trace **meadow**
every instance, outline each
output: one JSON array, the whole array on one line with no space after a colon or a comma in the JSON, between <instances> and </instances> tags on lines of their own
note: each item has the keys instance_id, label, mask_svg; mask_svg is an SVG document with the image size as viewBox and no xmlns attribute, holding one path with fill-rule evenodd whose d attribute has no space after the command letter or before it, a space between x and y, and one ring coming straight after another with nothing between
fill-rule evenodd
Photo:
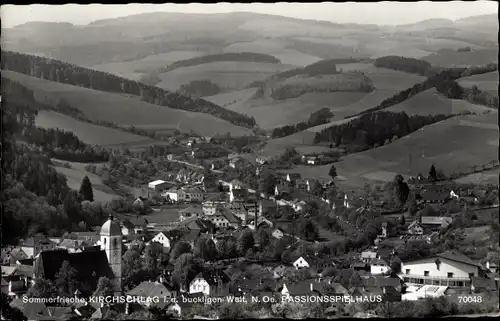
<instances>
[{"instance_id":1,"label":"meadow","mask_svg":"<svg viewBox=\"0 0 500 321\"><path fill-rule=\"evenodd\" d=\"M460 85L466 88L472 88L475 84L479 90L487 92L498 97L498 89L499 81L498 70L493 72L466 77L459 79L458 82Z\"/></svg>"},{"instance_id":2,"label":"meadow","mask_svg":"<svg viewBox=\"0 0 500 321\"><path fill-rule=\"evenodd\" d=\"M104 146L113 145L117 146L122 145L148 144L149 145L159 142L147 137L129 133L115 129L96 125L81 121L76 119L53 111L45 110L40 110L35 120L36 125L43 128L58 128L62 130L74 132L73 133L81 139L84 143Z\"/></svg>"},{"instance_id":3,"label":"meadow","mask_svg":"<svg viewBox=\"0 0 500 321\"><path fill-rule=\"evenodd\" d=\"M420 130L387 145L362 152L348 155L335 164L341 182L354 186L361 186L365 183L385 182L393 178L396 174L413 175L420 173L428 173L430 167L433 163L437 168L441 169L447 174L454 172L465 172L470 171L472 166L477 166L498 159L498 145L494 146L493 141L498 142L498 128L494 127L498 116L496 111L486 115L476 115L458 116L424 127ZM299 166L293 170L301 173L303 176L322 179L327 179L330 165L312 167L304 166Z\"/></svg>"},{"instance_id":4,"label":"meadow","mask_svg":"<svg viewBox=\"0 0 500 321\"><path fill-rule=\"evenodd\" d=\"M497 169L493 169L485 171L481 173L474 173L460 178L455 180L455 182L462 184L474 184L487 185L491 184L495 185L499 185L499 182L500 168L495 168Z\"/></svg>"},{"instance_id":5,"label":"meadow","mask_svg":"<svg viewBox=\"0 0 500 321\"><path fill-rule=\"evenodd\" d=\"M153 126L154 130L170 130L177 129L187 132L192 130L201 135L208 136L230 132L234 136L250 134L250 130L229 123L223 120L207 114L191 112L145 103L137 97L130 97L123 95L103 92L31 77L10 71L2 71L2 75L8 78L19 82L35 92L36 99L43 101L48 100L56 104L63 98L71 106L81 111L86 118L95 121L107 121L119 125L146 128Z\"/></svg>"},{"instance_id":6,"label":"meadow","mask_svg":"<svg viewBox=\"0 0 500 321\"><path fill-rule=\"evenodd\" d=\"M490 63L498 63L498 49L485 49L483 50L479 50L467 52L456 52L456 51L436 53L422 58L424 60L430 63L431 65L436 66L448 68L453 67L461 67L483 65Z\"/></svg>"},{"instance_id":7,"label":"meadow","mask_svg":"<svg viewBox=\"0 0 500 321\"><path fill-rule=\"evenodd\" d=\"M471 112L481 114L491 109L489 108L473 104L467 101L458 99L450 99L439 93L434 87L411 97L403 102L385 109L385 111L396 112L405 112L408 116L419 115L433 115L442 114L447 115L463 113L468 111Z\"/></svg>"},{"instance_id":8,"label":"meadow","mask_svg":"<svg viewBox=\"0 0 500 321\"><path fill-rule=\"evenodd\" d=\"M177 61L193 58L204 55L206 53L199 51L171 51L169 52L152 55L140 59L129 61L108 63L92 66L91 69L99 70L120 76L126 78L134 80L138 80L143 76L149 73L154 72L160 68L165 67Z\"/></svg>"},{"instance_id":9,"label":"meadow","mask_svg":"<svg viewBox=\"0 0 500 321\"><path fill-rule=\"evenodd\" d=\"M92 184L93 190L94 200L101 202L108 202L112 200L120 197L109 187L103 184L102 179L98 176L92 173L86 172L84 168L86 164L74 163L69 162L72 168L68 168L61 166L54 166L56 171L64 175L67 179L67 183L70 188L75 190L79 190L81 185L82 179L86 176L88 176Z\"/></svg>"},{"instance_id":10,"label":"meadow","mask_svg":"<svg viewBox=\"0 0 500 321\"><path fill-rule=\"evenodd\" d=\"M376 90L385 90L394 91L394 93L398 92L411 87L417 83L423 82L426 78L422 76L389 69L376 67L370 63L351 63L347 64L338 64L336 69L342 69L343 72L354 71L360 71L362 72L371 79Z\"/></svg>"},{"instance_id":11,"label":"meadow","mask_svg":"<svg viewBox=\"0 0 500 321\"><path fill-rule=\"evenodd\" d=\"M238 62L225 61L221 62L207 63L194 66L184 67L178 68L168 72L159 74L161 81L155 86L173 91L178 90L183 84L187 84L196 80L209 80L216 84L224 90L233 89L242 89L253 82L263 80L276 73L286 70L295 68L296 66L270 63L248 62Z\"/></svg>"}]
</instances>

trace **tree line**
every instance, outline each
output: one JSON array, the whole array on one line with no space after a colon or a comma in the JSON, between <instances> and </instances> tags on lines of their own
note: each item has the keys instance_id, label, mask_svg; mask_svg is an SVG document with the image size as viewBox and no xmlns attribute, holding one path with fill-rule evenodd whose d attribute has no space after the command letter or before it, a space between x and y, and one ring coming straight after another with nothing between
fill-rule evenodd
<instances>
[{"instance_id":1,"label":"tree line","mask_svg":"<svg viewBox=\"0 0 500 321\"><path fill-rule=\"evenodd\" d=\"M225 53L219 54L209 55L183 60L177 61L164 68L160 68L158 72L163 73L171 71L178 68L185 67L193 66L203 64L215 62L225 61L244 62L254 62L269 63L278 64L282 62L275 57L270 55L260 53L244 52L240 53Z\"/></svg>"},{"instance_id":2,"label":"tree line","mask_svg":"<svg viewBox=\"0 0 500 321\"><path fill-rule=\"evenodd\" d=\"M24 54L8 51L2 51L2 69L18 72L29 76L48 80L92 89L107 92L133 95L141 97L142 101L171 108L184 110L194 112L206 113L222 119L239 126L250 128L254 127L256 123L254 118L228 110L210 102L200 99L194 99L175 93L169 92L160 88L123 78L103 72L89 69L63 62L42 57Z\"/></svg>"},{"instance_id":3,"label":"tree line","mask_svg":"<svg viewBox=\"0 0 500 321\"><path fill-rule=\"evenodd\" d=\"M280 127L273 129L272 134L271 133L272 138L278 138L288 136L293 134L307 129L316 126L323 124L328 123L334 115L328 108L323 108L319 110L310 114L308 121L298 123L294 125L288 125Z\"/></svg>"},{"instance_id":4,"label":"tree line","mask_svg":"<svg viewBox=\"0 0 500 321\"><path fill-rule=\"evenodd\" d=\"M178 92L182 94L197 98L206 96L210 96L218 94L222 90L217 84L213 83L209 80L195 80L181 86Z\"/></svg>"},{"instance_id":5,"label":"tree line","mask_svg":"<svg viewBox=\"0 0 500 321\"><path fill-rule=\"evenodd\" d=\"M390 107L400 103L410 98L415 95L424 91L435 87L437 91L449 98L454 99L467 99L468 96L463 94L469 92L456 83L457 79L469 76L491 72L498 69L498 64L489 64L481 66L477 66L466 68L463 67L459 68L440 69L433 68L426 80L402 91L389 98L385 99L377 106L356 114L344 118L349 118L360 115L369 113ZM474 96L477 101L488 101L493 107L498 109L498 100L483 98L489 96L477 90L477 94Z\"/></svg>"},{"instance_id":6,"label":"tree line","mask_svg":"<svg viewBox=\"0 0 500 321\"><path fill-rule=\"evenodd\" d=\"M262 81L257 81L252 83L247 87L259 87L259 88L255 95L256 98L263 96L268 90L267 86L268 87L274 83L293 77L298 76L315 77L315 76L336 74L340 73L336 66L338 64L353 63L359 61L358 59L325 59L317 62L306 66L302 68L297 68L288 70L275 74L266 80Z\"/></svg>"},{"instance_id":7,"label":"tree line","mask_svg":"<svg viewBox=\"0 0 500 321\"><path fill-rule=\"evenodd\" d=\"M411 73L418 74L423 76L427 76L429 71L432 67L431 64L426 61L420 59L410 58L399 56L384 56L376 59L373 64L377 67L384 68Z\"/></svg>"},{"instance_id":8,"label":"tree line","mask_svg":"<svg viewBox=\"0 0 500 321\"><path fill-rule=\"evenodd\" d=\"M3 244L14 244L21 238L41 233L52 236L61 235L67 231L88 230L88 225L101 224L105 217L102 207L95 203L84 202L85 200L92 201L89 197L88 188L83 188L81 193L72 190L68 187L66 177L55 170L49 156L44 152L42 147L33 143L19 142L19 134L23 131L31 131L36 109L17 104L9 105L4 100L2 104L3 114L3 187L0 197L3 205L2 240ZM33 136L38 140L43 140L49 150L56 149L52 146L65 146L68 151L71 144L80 144L73 136L52 132L48 136L46 131L34 132L46 136ZM58 143L55 139L62 139Z\"/></svg>"},{"instance_id":9,"label":"tree line","mask_svg":"<svg viewBox=\"0 0 500 321\"><path fill-rule=\"evenodd\" d=\"M315 134L314 143L327 142L335 143L335 145L354 145L358 151L387 144L389 141L397 139L407 135L423 127L443 120L452 116L450 115L420 115L408 116L405 112L396 113L392 112L380 111L380 112L365 114L350 121L350 122L326 128Z\"/></svg>"}]
</instances>

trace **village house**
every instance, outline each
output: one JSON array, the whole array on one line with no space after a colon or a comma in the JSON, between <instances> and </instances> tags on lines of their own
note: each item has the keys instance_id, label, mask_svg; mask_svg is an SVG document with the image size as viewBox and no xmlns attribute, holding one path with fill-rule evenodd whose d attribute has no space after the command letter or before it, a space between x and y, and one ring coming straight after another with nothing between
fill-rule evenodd
<instances>
[{"instance_id":1,"label":"village house","mask_svg":"<svg viewBox=\"0 0 500 321\"><path fill-rule=\"evenodd\" d=\"M302 177L300 173L288 173L286 176L286 180L291 186L295 187L297 183Z\"/></svg>"},{"instance_id":2,"label":"village house","mask_svg":"<svg viewBox=\"0 0 500 321\"><path fill-rule=\"evenodd\" d=\"M185 201L186 197L186 194L183 189L179 188L172 188L162 193L162 196L177 203Z\"/></svg>"},{"instance_id":3,"label":"village house","mask_svg":"<svg viewBox=\"0 0 500 321\"><path fill-rule=\"evenodd\" d=\"M189 284L189 294L202 293L206 296L213 296L219 291L223 290L228 287L229 277L223 272L218 272L205 270L194 277Z\"/></svg>"},{"instance_id":4,"label":"village house","mask_svg":"<svg viewBox=\"0 0 500 321\"><path fill-rule=\"evenodd\" d=\"M317 256L305 255L307 256L302 256L293 262L293 265L297 270L305 268L313 268L317 270L318 272L324 269L324 268L331 267L335 265L332 260L321 258Z\"/></svg>"},{"instance_id":5,"label":"village house","mask_svg":"<svg viewBox=\"0 0 500 321\"><path fill-rule=\"evenodd\" d=\"M241 226L242 222L242 220L234 215L232 211L226 208L221 208L223 209L219 209L215 214L205 217L209 220L218 228L222 228L229 227L237 228Z\"/></svg>"},{"instance_id":6,"label":"village house","mask_svg":"<svg viewBox=\"0 0 500 321\"><path fill-rule=\"evenodd\" d=\"M308 165L318 165L320 162L320 158L319 160L318 156L314 155L306 156L308 155L303 155L301 158L302 162Z\"/></svg>"},{"instance_id":7,"label":"village house","mask_svg":"<svg viewBox=\"0 0 500 321\"><path fill-rule=\"evenodd\" d=\"M84 241L90 244L97 244L98 240L99 242L100 237L98 232L94 232L91 231L87 232L71 232L69 238L73 238Z\"/></svg>"},{"instance_id":8,"label":"village house","mask_svg":"<svg viewBox=\"0 0 500 321\"><path fill-rule=\"evenodd\" d=\"M171 242L168 236L167 237L168 233L166 232L160 232L156 234L151 241L151 242L158 243L162 245L164 249L164 251L168 252L170 250L171 246Z\"/></svg>"},{"instance_id":9,"label":"village house","mask_svg":"<svg viewBox=\"0 0 500 321\"><path fill-rule=\"evenodd\" d=\"M407 233L410 235L423 235L424 231L422 226L420 225L418 220L415 220L409 225L407 229Z\"/></svg>"},{"instance_id":10,"label":"village house","mask_svg":"<svg viewBox=\"0 0 500 321\"><path fill-rule=\"evenodd\" d=\"M235 157L229 161L229 166L234 169L239 169L245 166L245 162L246 163L244 159L240 157Z\"/></svg>"},{"instance_id":11,"label":"village house","mask_svg":"<svg viewBox=\"0 0 500 321\"><path fill-rule=\"evenodd\" d=\"M174 186L175 186L175 184L171 182L169 182L162 180L155 180L155 181L148 183L148 188L158 193L159 193L165 190Z\"/></svg>"},{"instance_id":12,"label":"village house","mask_svg":"<svg viewBox=\"0 0 500 321\"><path fill-rule=\"evenodd\" d=\"M454 220L450 217L442 217L428 216L424 216L419 218L418 222L419 226L423 229L424 233L426 232L437 231L447 228L452 222Z\"/></svg>"},{"instance_id":13,"label":"village house","mask_svg":"<svg viewBox=\"0 0 500 321\"><path fill-rule=\"evenodd\" d=\"M480 266L477 262L473 261L463 254L453 250L436 255L432 257L405 262L401 263L401 272L400 277L403 278L404 282L410 284L422 284L455 287L470 287L472 277L480 276L482 272Z\"/></svg>"},{"instance_id":14,"label":"village house","mask_svg":"<svg viewBox=\"0 0 500 321\"><path fill-rule=\"evenodd\" d=\"M272 234L271 234L273 238L279 239L283 238L284 234L285 235L282 229L278 228L277 228L273 230Z\"/></svg>"},{"instance_id":15,"label":"village house","mask_svg":"<svg viewBox=\"0 0 500 321\"><path fill-rule=\"evenodd\" d=\"M52 250L56 248L56 244L50 240L47 236L41 235L37 235L20 242L20 247L23 252L29 257L33 258L37 256L40 252Z\"/></svg>"},{"instance_id":16,"label":"village house","mask_svg":"<svg viewBox=\"0 0 500 321\"><path fill-rule=\"evenodd\" d=\"M215 229L215 224L213 224L210 220L206 219L207 218L203 219L196 217L192 217L184 220L178 224L178 228L180 229L192 231L197 231L201 233L214 233Z\"/></svg>"},{"instance_id":17,"label":"village house","mask_svg":"<svg viewBox=\"0 0 500 321\"><path fill-rule=\"evenodd\" d=\"M144 281L130 291L126 293L126 295L136 299L139 302L149 308L156 307L161 308L166 305L166 301L167 302L174 297L173 293L163 284L159 282ZM153 299L154 298L161 298L157 304Z\"/></svg>"},{"instance_id":18,"label":"village house","mask_svg":"<svg viewBox=\"0 0 500 321\"><path fill-rule=\"evenodd\" d=\"M213 215L218 211L216 210L220 209L224 207L224 202L220 201L216 201L210 200L202 203L202 210L204 215Z\"/></svg>"},{"instance_id":19,"label":"village house","mask_svg":"<svg viewBox=\"0 0 500 321\"><path fill-rule=\"evenodd\" d=\"M133 207L137 209L144 209L145 207L145 203L147 200L148 199L141 196L137 197L132 204Z\"/></svg>"},{"instance_id":20,"label":"village house","mask_svg":"<svg viewBox=\"0 0 500 321\"><path fill-rule=\"evenodd\" d=\"M140 228L136 228L135 226L130 220L126 219L122 221L121 220L120 227L121 225L122 235L125 236L131 235L142 232L142 229Z\"/></svg>"},{"instance_id":21,"label":"village house","mask_svg":"<svg viewBox=\"0 0 500 321\"><path fill-rule=\"evenodd\" d=\"M198 205L194 205L187 208L183 209L179 211L179 221L181 222L187 219L194 217L198 218L203 216L204 212L202 207Z\"/></svg>"},{"instance_id":22,"label":"village house","mask_svg":"<svg viewBox=\"0 0 500 321\"><path fill-rule=\"evenodd\" d=\"M383 274L387 273L390 269L390 267L388 263L384 260L380 258L375 258L370 261L370 273L373 275Z\"/></svg>"},{"instance_id":23,"label":"village house","mask_svg":"<svg viewBox=\"0 0 500 321\"><path fill-rule=\"evenodd\" d=\"M377 258L378 256L377 252L371 251L363 251L361 254L361 261L364 263L370 263L372 260Z\"/></svg>"},{"instance_id":24,"label":"village house","mask_svg":"<svg viewBox=\"0 0 500 321\"><path fill-rule=\"evenodd\" d=\"M424 190L417 193L417 201L418 201L422 203L435 203L433 204L440 203L445 203L450 197L450 192L444 190L440 190L432 188L428 188Z\"/></svg>"},{"instance_id":25,"label":"village house","mask_svg":"<svg viewBox=\"0 0 500 321\"><path fill-rule=\"evenodd\" d=\"M185 200L189 202L201 202L203 199L204 194L200 187L192 187L190 188L186 188L185 191Z\"/></svg>"}]
</instances>

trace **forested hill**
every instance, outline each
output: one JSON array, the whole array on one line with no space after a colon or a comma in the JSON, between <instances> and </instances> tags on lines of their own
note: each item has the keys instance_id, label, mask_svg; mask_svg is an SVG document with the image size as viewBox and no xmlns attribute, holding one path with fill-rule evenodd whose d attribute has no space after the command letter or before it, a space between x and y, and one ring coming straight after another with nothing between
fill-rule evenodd
<instances>
[{"instance_id":1,"label":"forested hill","mask_svg":"<svg viewBox=\"0 0 500 321\"><path fill-rule=\"evenodd\" d=\"M239 126L250 128L254 127L256 123L254 118L228 110L210 102L200 99L194 99L175 93L170 92L156 87L103 72L89 69L81 67L64 62L43 57L18 53L9 51L2 51L2 59L1 63L2 69L10 70L30 76L48 80L92 89L107 92L133 95L139 97L146 102L167 107L193 112L206 113L222 119Z\"/></svg>"},{"instance_id":2,"label":"forested hill","mask_svg":"<svg viewBox=\"0 0 500 321\"><path fill-rule=\"evenodd\" d=\"M178 68L192 66L209 63L216 62L230 61L235 62L253 62L270 63L279 64L280 60L270 55L258 53L244 52L240 53L227 53L210 55L198 57L193 58L185 60L177 61L170 65L164 68L160 69L159 73L167 72Z\"/></svg>"}]
</instances>

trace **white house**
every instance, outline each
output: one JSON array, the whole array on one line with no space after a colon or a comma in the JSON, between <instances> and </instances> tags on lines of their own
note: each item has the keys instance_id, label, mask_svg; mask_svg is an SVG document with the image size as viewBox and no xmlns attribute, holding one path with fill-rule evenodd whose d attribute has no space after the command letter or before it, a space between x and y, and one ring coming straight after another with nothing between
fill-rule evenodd
<instances>
[{"instance_id":1,"label":"white house","mask_svg":"<svg viewBox=\"0 0 500 321\"><path fill-rule=\"evenodd\" d=\"M198 293L202 293L207 296L216 294L217 290L223 288L227 283L228 277L222 273L218 275L206 271L198 273L196 276L189 284L189 293L192 294Z\"/></svg>"},{"instance_id":2,"label":"white house","mask_svg":"<svg viewBox=\"0 0 500 321\"><path fill-rule=\"evenodd\" d=\"M373 251L363 251L361 254L361 259L363 263L368 263L372 261L372 260L377 258L377 253Z\"/></svg>"},{"instance_id":3,"label":"white house","mask_svg":"<svg viewBox=\"0 0 500 321\"><path fill-rule=\"evenodd\" d=\"M347 194L345 194L344 199L344 207L348 208L352 207L351 206L349 202Z\"/></svg>"},{"instance_id":4,"label":"white house","mask_svg":"<svg viewBox=\"0 0 500 321\"><path fill-rule=\"evenodd\" d=\"M171 188L163 193L162 196L176 202L180 202L185 200L186 198L186 194L182 189L178 188Z\"/></svg>"},{"instance_id":5,"label":"white house","mask_svg":"<svg viewBox=\"0 0 500 321\"><path fill-rule=\"evenodd\" d=\"M383 260L378 258L374 258L370 263L370 273L374 275L378 275L387 273L390 269L389 265Z\"/></svg>"},{"instance_id":6,"label":"white house","mask_svg":"<svg viewBox=\"0 0 500 321\"><path fill-rule=\"evenodd\" d=\"M170 249L171 245L169 238L166 236L164 232L160 232L153 237L152 242L156 242L162 244L163 247L166 248Z\"/></svg>"},{"instance_id":7,"label":"white house","mask_svg":"<svg viewBox=\"0 0 500 321\"><path fill-rule=\"evenodd\" d=\"M311 267L311 266L303 256L302 256L295 260L292 265L298 270L300 269L307 268Z\"/></svg>"},{"instance_id":8,"label":"white house","mask_svg":"<svg viewBox=\"0 0 500 321\"><path fill-rule=\"evenodd\" d=\"M467 257L463 254L456 251L448 251L432 257L402 263L401 268L402 273L400 275L407 284L424 284L440 286L459 287L469 287L471 282L470 278L479 276L480 270L480 265Z\"/></svg>"},{"instance_id":9,"label":"white house","mask_svg":"<svg viewBox=\"0 0 500 321\"><path fill-rule=\"evenodd\" d=\"M455 199L459 200L459 195L457 195L452 189L450 192L450 197L451 199Z\"/></svg>"},{"instance_id":10,"label":"white house","mask_svg":"<svg viewBox=\"0 0 500 321\"><path fill-rule=\"evenodd\" d=\"M204 201L202 205L203 214L206 215L213 215L218 211L216 210L220 209L224 207L224 202L212 201Z\"/></svg>"},{"instance_id":11,"label":"white house","mask_svg":"<svg viewBox=\"0 0 500 321\"><path fill-rule=\"evenodd\" d=\"M408 227L408 234L413 235L423 235L423 229L418 222L418 221L414 220Z\"/></svg>"}]
</instances>

